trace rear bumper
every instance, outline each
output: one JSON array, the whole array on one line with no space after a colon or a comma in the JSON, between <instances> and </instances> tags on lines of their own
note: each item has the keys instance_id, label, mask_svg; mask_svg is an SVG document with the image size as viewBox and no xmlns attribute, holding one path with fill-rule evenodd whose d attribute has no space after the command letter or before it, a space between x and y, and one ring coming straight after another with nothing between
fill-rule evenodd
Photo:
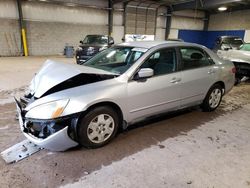
<instances>
[{"instance_id":1,"label":"rear bumper","mask_svg":"<svg viewBox=\"0 0 250 188\"><path fill-rule=\"evenodd\" d=\"M74 117L69 117L68 116L66 120L63 119L59 121L59 124L57 121L49 120L41 120L43 121L35 120L34 121L25 119L20 103L16 100L17 112L18 110L19 123L21 130L25 136L28 140L42 148L44 148L53 151L64 151L70 148L74 147L78 145L78 143L72 139L69 135L72 130L72 124L76 125L77 121L75 121ZM46 134L43 133L44 129L44 128L52 130L53 131L46 132ZM42 138L38 136L42 132L44 136ZM73 120L71 121L68 120ZM41 127L38 126L40 125Z\"/></svg>"}]
</instances>

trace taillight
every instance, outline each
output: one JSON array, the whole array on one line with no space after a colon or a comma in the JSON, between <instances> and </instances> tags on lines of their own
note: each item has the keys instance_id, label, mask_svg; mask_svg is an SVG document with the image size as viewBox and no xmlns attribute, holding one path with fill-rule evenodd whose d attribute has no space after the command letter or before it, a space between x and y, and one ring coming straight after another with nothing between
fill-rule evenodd
<instances>
[{"instance_id":1,"label":"taillight","mask_svg":"<svg viewBox=\"0 0 250 188\"><path fill-rule=\"evenodd\" d=\"M236 72L236 68L234 66L231 71L233 71L231 72L235 74Z\"/></svg>"}]
</instances>

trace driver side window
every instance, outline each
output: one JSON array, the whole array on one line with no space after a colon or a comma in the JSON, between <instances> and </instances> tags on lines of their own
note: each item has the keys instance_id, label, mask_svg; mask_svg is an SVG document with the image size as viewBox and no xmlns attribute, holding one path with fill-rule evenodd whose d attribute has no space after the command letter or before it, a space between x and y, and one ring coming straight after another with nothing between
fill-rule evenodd
<instances>
[{"instance_id":1,"label":"driver side window","mask_svg":"<svg viewBox=\"0 0 250 188\"><path fill-rule=\"evenodd\" d=\"M168 49L162 49L154 53L145 61L141 67L142 68L150 68L154 70L154 76L162 75L171 73L176 71L176 54L175 49L171 49L167 48Z\"/></svg>"}]
</instances>

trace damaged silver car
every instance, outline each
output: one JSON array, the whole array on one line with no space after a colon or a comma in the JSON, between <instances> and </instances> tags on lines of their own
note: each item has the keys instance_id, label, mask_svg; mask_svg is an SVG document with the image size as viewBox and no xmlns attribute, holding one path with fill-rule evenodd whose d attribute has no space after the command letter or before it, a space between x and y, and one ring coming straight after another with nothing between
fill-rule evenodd
<instances>
[{"instance_id":1,"label":"damaged silver car","mask_svg":"<svg viewBox=\"0 0 250 188\"><path fill-rule=\"evenodd\" d=\"M133 42L120 44L99 53L82 65L67 64L47 61L33 79L28 92L20 101L16 101L21 129L28 139L41 147L55 151L64 151L79 144L89 148L96 148L107 144L116 134L119 128L125 128L129 125L149 117L170 111L177 110L191 106L200 105L204 111L213 111L218 107L224 94L230 91L234 84L235 69L232 63L222 60L210 50L202 46L189 43L164 41L162 42Z\"/></svg>"}]
</instances>

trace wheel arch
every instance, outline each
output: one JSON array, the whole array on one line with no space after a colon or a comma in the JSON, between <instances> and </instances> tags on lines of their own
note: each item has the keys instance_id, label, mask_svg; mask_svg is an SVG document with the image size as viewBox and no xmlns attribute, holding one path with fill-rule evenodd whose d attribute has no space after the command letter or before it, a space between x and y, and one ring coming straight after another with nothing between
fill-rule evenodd
<instances>
[{"instance_id":1,"label":"wheel arch","mask_svg":"<svg viewBox=\"0 0 250 188\"><path fill-rule=\"evenodd\" d=\"M214 86L214 85L218 85L217 84L221 86L222 88L223 96L225 93L225 83L222 81L217 81L217 82L213 84L210 88Z\"/></svg>"},{"instance_id":2,"label":"wheel arch","mask_svg":"<svg viewBox=\"0 0 250 188\"><path fill-rule=\"evenodd\" d=\"M213 86L218 84L219 85L222 87L222 92L224 96L226 87L224 82L222 81L218 81L214 83L214 84L210 86L206 93L206 96L208 92Z\"/></svg>"},{"instance_id":3,"label":"wheel arch","mask_svg":"<svg viewBox=\"0 0 250 188\"><path fill-rule=\"evenodd\" d=\"M117 112L119 119L119 128L122 128L124 119L124 117L121 109L120 106L113 102L109 101L104 101L100 102L93 104L86 109L86 110L82 112L79 119L80 119L90 111L95 108L98 107L102 106L106 106L110 107L116 111L114 112Z\"/></svg>"},{"instance_id":4,"label":"wheel arch","mask_svg":"<svg viewBox=\"0 0 250 188\"><path fill-rule=\"evenodd\" d=\"M214 111L219 105L221 101L222 97L225 93L225 83L222 81L218 81L216 82L212 85L211 86L207 92L205 98L203 100L201 105L200 105L203 110L203 111L208 112ZM208 103L209 97L210 95L213 90L211 89L216 86L218 87L219 85L222 89L222 95L219 97L221 97L219 102L217 106L213 107L210 107L209 102Z\"/></svg>"}]
</instances>

